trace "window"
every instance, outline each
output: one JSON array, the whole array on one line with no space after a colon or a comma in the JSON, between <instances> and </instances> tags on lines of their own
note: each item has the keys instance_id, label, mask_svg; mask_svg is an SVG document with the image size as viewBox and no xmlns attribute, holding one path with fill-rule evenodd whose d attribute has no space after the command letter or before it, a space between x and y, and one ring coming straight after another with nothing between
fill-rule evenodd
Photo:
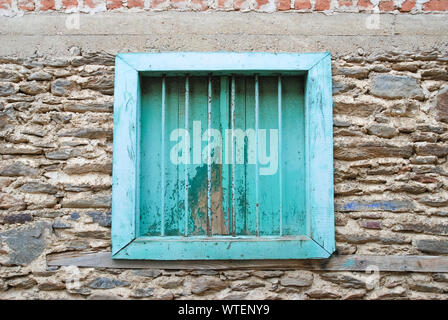
<instances>
[{"instance_id":1,"label":"window","mask_svg":"<svg viewBox=\"0 0 448 320\"><path fill-rule=\"evenodd\" d=\"M329 53L301 54L221 53L153 53L119 54L116 59L115 86L112 222L112 255L118 259L182 260L225 259L282 259L327 258L334 250L332 105L331 94L331 59Z\"/></svg>"}]
</instances>

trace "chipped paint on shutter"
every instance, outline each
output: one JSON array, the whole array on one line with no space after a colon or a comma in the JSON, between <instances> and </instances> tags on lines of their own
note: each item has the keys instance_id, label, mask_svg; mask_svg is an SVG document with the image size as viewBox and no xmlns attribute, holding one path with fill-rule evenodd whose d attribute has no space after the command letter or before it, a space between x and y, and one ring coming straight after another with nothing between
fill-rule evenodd
<instances>
[{"instance_id":1,"label":"chipped paint on shutter","mask_svg":"<svg viewBox=\"0 0 448 320\"><path fill-rule=\"evenodd\" d=\"M300 76L253 75L214 76L167 76L142 78L140 190L140 236L217 236L222 235L263 237L274 236L305 235L306 229L305 198L305 167L304 78ZM201 137L205 130L211 128L219 130L224 140L226 129L255 130L257 164L247 164L248 140L232 154L234 164L226 164L225 151L232 148L222 144L221 155L221 164L211 163L211 153L206 163L198 163L198 156L202 161L202 151L208 141L193 141L194 120L201 125ZM170 133L176 128L183 128L190 132L190 159L196 163L176 165L170 162L170 149L176 142L170 141ZM270 156L270 129L278 130L278 157L277 172L272 175L260 175L260 170L267 165L260 163L260 151ZM260 150L258 134L266 129L266 150ZM243 152L245 164L236 163L237 152ZM236 146L236 139L231 143Z\"/></svg>"}]
</instances>

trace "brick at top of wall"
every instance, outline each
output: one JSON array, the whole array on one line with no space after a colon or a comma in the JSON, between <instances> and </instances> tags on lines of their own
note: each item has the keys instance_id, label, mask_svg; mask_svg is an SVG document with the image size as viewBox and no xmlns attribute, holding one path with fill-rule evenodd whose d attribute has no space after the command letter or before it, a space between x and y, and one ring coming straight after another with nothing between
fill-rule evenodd
<instances>
[{"instance_id":1,"label":"brick at top of wall","mask_svg":"<svg viewBox=\"0 0 448 320\"><path fill-rule=\"evenodd\" d=\"M0 16L12 16L24 13L25 14L33 12L44 13L49 11L68 12L74 12L78 10L85 13L92 13L108 11L124 11L128 10L137 11L166 11L170 10L179 11L246 11L269 12L279 11L308 12L367 12L372 11L384 13L409 13L448 12L448 0L430 0L417 6L417 0L405 0L400 3L392 0L380 0L379 2L370 0L317 0L313 1L309 0L257 0L255 6L250 0L219 0L214 4L209 3L205 0L151 0L146 3L142 0L83 0L83 6L80 6L78 0L63 0L58 4L53 0L17 0L17 6L13 5L13 0L0 0Z\"/></svg>"},{"instance_id":2,"label":"brick at top of wall","mask_svg":"<svg viewBox=\"0 0 448 320\"><path fill-rule=\"evenodd\" d=\"M4 10L6 11L11 10L12 0L0 0L0 10Z\"/></svg>"}]
</instances>

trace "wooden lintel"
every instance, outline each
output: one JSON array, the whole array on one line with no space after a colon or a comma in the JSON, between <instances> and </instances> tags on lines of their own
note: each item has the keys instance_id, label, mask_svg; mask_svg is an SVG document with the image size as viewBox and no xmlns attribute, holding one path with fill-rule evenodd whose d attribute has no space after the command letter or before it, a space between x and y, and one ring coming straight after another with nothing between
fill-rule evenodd
<instances>
[{"instance_id":1,"label":"wooden lintel","mask_svg":"<svg viewBox=\"0 0 448 320\"><path fill-rule=\"evenodd\" d=\"M448 272L448 256L389 256L367 255L346 255L334 256L328 259L304 260L260 260L188 261L122 260L111 259L111 252L101 252L97 253L81 253L59 254L47 255L47 262L48 266L68 266L110 268L137 269L160 269L183 270L228 270L232 269L277 270L299 269L308 270L337 271L366 271L369 269L373 270L397 272Z\"/></svg>"}]
</instances>

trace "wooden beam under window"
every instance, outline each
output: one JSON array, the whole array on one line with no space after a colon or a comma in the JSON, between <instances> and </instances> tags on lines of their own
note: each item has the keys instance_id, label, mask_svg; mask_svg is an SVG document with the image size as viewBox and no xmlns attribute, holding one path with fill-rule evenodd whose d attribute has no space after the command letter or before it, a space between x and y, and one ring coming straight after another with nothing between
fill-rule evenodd
<instances>
[{"instance_id":1,"label":"wooden beam under window","mask_svg":"<svg viewBox=\"0 0 448 320\"><path fill-rule=\"evenodd\" d=\"M360 271L364 272L368 269L377 268L381 271L402 272L448 272L448 256L389 256L367 255L346 255L334 256L328 259L292 260L249 260L231 261L227 260L217 261L219 260L209 261L205 260L199 261L166 261L144 260L123 260L111 259L111 252L100 252L96 253L76 253L54 254L47 256L47 262L48 266L68 266L89 267L135 269L159 269L182 270L216 270L247 269L258 270L262 269L267 270L285 270L298 269L320 271Z\"/></svg>"}]
</instances>

